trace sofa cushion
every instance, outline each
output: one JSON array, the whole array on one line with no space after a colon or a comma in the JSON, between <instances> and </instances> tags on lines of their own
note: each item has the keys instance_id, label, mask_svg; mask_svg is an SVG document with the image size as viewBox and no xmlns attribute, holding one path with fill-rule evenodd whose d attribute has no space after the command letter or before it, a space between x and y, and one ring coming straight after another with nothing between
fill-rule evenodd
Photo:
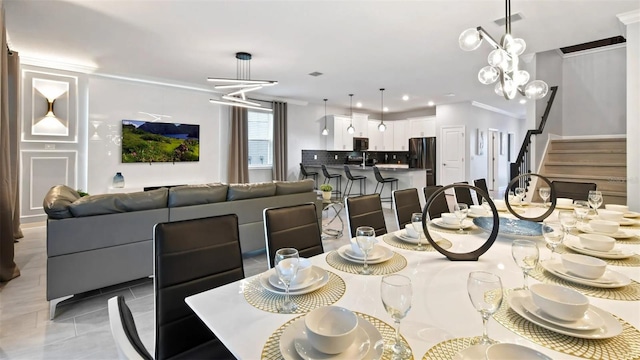
<instances>
[{"instance_id":1,"label":"sofa cushion","mask_svg":"<svg viewBox=\"0 0 640 360\"><path fill-rule=\"evenodd\" d=\"M165 187L159 189L143 192L115 194L105 194L82 197L71 204L69 208L74 217L78 217L138 211L162 208L167 207L167 199L168 191Z\"/></svg>"},{"instance_id":2,"label":"sofa cushion","mask_svg":"<svg viewBox=\"0 0 640 360\"><path fill-rule=\"evenodd\" d=\"M168 207L177 207L202 204L222 202L226 201L228 188L228 184L216 183L211 184L197 185L189 185L173 187L169 189L168 200Z\"/></svg>"},{"instance_id":3,"label":"sofa cushion","mask_svg":"<svg viewBox=\"0 0 640 360\"><path fill-rule=\"evenodd\" d=\"M55 185L47 193L43 201L43 207L45 212L50 218L57 219L69 218L74 216L69 209L69 205L81 198L77 191L65 185Z\"/></svg>"},{"instance_id":4,"label":"sofa cushion","mask_svg":"<svg viewBox=\"0 0 640 360\"><path fill-rule=\"evenodd\" d=\"M274 196L276 193L276 183L249 183L247 184L230 184L227 194L227 200L230 201L254 198Z\"/></svg>"},{"instance_id":5,"label":"sofa cushion","mask_svg":"<svg viewBox=\"0 0 640 360\"><path fill-rule=\"evenodd\" d=\"M275 181L276 187L276 195L285 195L305 192L309 192L313 191L315 182L313 179L306 179L298 181Z\"/></svg>"}]
</instances>

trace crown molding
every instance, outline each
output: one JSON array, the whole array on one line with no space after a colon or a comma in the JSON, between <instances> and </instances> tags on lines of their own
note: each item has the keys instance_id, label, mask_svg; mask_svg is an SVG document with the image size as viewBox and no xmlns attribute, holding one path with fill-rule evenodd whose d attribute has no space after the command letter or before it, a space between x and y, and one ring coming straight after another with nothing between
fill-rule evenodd
<instances>
[{"instance_id":1,"label":"crown molding","mask_svg":"<svg viewBox=\"0 0 640 360\"><path fill-rule=\"evenodd\" d=\"M525 118L518 115L489 105L475 101L472 101L471 104L473 106L484 109L489 111L508 116L514 118L521 120Z\"/></svg>"},{"instance_id":2,"label":"crown molding","mask_svg":"<svg viewBox=\"0 0 640 360\"><path fill-rule=\"evenodd\" d=\"M619 20L621 22L625 25L629 25L635 23L640 22L640 10L636 9L631 11L615 15Z\"/></svg>"},{"instance_id":3,"label":"crown molding","mask_svg":"<svg viewBox=\"0 0 640 360\"><path fill-rule=\"evenodd\" d=\"M25 65L41 67L74 72L86 74L90 74L95 72L99 67L92 65L86 65L56 60L44 59L43 58L20 54L20 61L21 65Z\"/></svg>"}]
</instances>

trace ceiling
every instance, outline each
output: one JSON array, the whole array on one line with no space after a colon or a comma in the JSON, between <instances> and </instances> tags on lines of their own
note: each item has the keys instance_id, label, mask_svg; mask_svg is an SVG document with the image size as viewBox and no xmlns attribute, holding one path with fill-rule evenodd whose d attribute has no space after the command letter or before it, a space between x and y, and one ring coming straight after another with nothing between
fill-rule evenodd
<instances>
[{"instance_id":1,"label":"ceiling","mask_svg":"<svg viewBox=\"0 0 640 360\"><path fill-rule=\"evenodd\" d=\"M19 52L22 59L37 58L97 67L99 73L162 81L209 89L206 77L236 77L235 52L244 51L252 54L251 79L278 80L278 85L263 89L256 95L321 105L326 97L330 107L349 108L349 93L354 93L353 102L362 102L364 111L380 112L380 88L385 88L384 105L393 113L426 108L428 100L438 104L475 101L501 109L520 117L525 115L525 107L514 100L508 101L494 94L492 86L481 85L477 79L477 71L485 65L490 48L486 43L473 52L463 52L458 46L458 36L463 30L481 25L497 40L505 31L493 21L504 17L504 2L500 0L356 1L311 1L101 0L4 0L6 23L11 48ZM512 0L512 14L521 13L523 20L512 23L512 34L527 41L526 55L620 35L623 27L615 15L640 8L640 0ZM324 74L316 78L308 74L316 71ZM409 94L409 102L400 98Z\"/></svg>"}]
</instances>

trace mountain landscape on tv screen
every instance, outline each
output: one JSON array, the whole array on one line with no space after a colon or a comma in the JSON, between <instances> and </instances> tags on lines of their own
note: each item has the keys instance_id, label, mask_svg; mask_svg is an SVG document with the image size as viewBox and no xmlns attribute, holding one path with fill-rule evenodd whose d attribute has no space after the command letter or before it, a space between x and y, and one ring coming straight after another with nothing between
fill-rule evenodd
<instances>
[{"instance_id":1,"label":"mountain landscape on tv screen","mask_svg":"<svg viewBox=\"0 0 640 360\"><path fill-rule=\"evenodd\" d=\"M134 120L122 120L122 163L149 162L180 162L199 161L199 125L155 122L150 122Z\"/></svg>"}]
</instances>

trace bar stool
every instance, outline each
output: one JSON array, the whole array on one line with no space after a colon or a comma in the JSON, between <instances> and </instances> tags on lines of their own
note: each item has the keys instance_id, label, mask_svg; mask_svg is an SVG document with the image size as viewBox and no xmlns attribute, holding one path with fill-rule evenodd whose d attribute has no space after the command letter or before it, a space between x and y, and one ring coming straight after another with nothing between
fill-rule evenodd
<instances>
[{"instance_id":1,"label":"bar stool","mask_svg":"<svg viewBox=\"0 0 640 360\"><path fill-rule=\"evenodd\" d=\"M392 197L391 195L397 187L398 183L398 179L390 177L386 178L381 175L377 166L373 166L374 174L377 181L376 188L373 192L380 194L381 201L385 201L392 202ZM391 189L389 197L382 197L383 188L386 183L391 183ZM380 192L377 192L379 184L383 184L380 188ZM394 188L395 183L395 189Z\"/></svg>"},{"instance_id":2,"label":"bar stool","mask_svg":"<svg viewBox=\"0 0 640 360\"><path fill-rule=\"evenodd\" d=\"M341 188L341 182L342 176L341 174L333 173L335 174L330 174L324 164L321 165L321 166L323 174L325 178L324 182L322 183L330 183L331 179L336 179L336 186L332 192L332 194L338 195L336 196L340 198L342 193Z\"/></svg>"},{"instance_id":3,"label":"bar stool","mask_svg":"<svg viewBox=\"0 0 640 360\"><path fill-rule=\"evenodd\" d=\"M352 187L355 180L359 181L359 190L360 190L358 195L362 195L366 194L366 176L360 175L353 176L348 165L344 165L345 176L347 177L347 181L345 187L345 197L350 195Z\"/></svg>"},{"instance_id":4,"label":"bar stool","mask_svg":"<svg viewBox=\"0 0 640 360\"><path fill-rule=\"evenodd\" d=\"M308 177L312 177L314 181L314 189L317 189L317 180L318 172L310 172L306 170L305 166L301 163L300 164L300 170L304 180L305 179Z\"/></svg>"}]
</instances>

